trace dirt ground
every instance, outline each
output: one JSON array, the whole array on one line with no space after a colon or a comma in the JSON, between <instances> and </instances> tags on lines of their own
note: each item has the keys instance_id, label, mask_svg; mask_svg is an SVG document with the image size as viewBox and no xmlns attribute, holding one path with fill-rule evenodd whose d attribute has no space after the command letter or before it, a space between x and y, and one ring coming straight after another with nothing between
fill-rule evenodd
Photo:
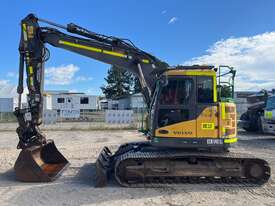
<instances>
[{"instance_id":1,"label":"dirt ground","mask_svg":"<svg viewBox=\"0 0 275 206\"><path fill-rule=\"evenodd\" d=\"M61 177L54 182L50 183L26 183L16 182L14 178L13 165L19 153L16 149L17 139L17 135L12 131L0 131L0 205L106 205L111 206L158 205L178 206L183 205L209 205L213 206L230 205L245 205L254 206L266 205L275 206L275 182L273 181L275 172L275 137L244 134L239 135L240 139L238 144L231 149L233 151L244 152L252 154L261 158L265 158L270 164L272 168L272 179L266 184L260 187L239 185L213 184L194 184L170 185L166 187L156 188L122 188L113 182L104 188L93 188L94 163L101 149L105 145L110 146L113 151L119 144L130 141L143 140L143 136L135 131L128 130L98 131L46 131L47 137L54 139L57 146L70 162L71 164Z\"/></svg>"}]
</instances>

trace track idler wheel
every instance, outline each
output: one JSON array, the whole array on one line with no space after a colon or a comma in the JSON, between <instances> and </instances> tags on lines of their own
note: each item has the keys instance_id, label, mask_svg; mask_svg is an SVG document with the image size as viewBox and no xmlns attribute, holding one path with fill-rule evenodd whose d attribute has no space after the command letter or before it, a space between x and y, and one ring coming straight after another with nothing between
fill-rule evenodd
<instances>
[{"instance_id":1,"label":"track idler wheel","mask_svg":"<svg viewBox=\"0 0 275 206\"><path fill-rule=\"evenodd\" d=\"M25 182L50 182L56 179L69 164L66 158L59 152L54 143L53 140L47 140L47 143L42 146L32 146L28 148L22 149L15 163L14 168L17 180Z\"/></svg>"},{"instance_id":2,"label":"track idler wheel","mask_svg":"<svg viewBox=\"0 0 275 206\"><path fill-rule=\"evenodd\" d=\"M263 184L267 182L270 176L270 168L266 166L266 164L262 162L254 161L249 161L246 165L246 174L247 178L251 179L252 180L257 184Z\"/></svg>"}]
</instances>

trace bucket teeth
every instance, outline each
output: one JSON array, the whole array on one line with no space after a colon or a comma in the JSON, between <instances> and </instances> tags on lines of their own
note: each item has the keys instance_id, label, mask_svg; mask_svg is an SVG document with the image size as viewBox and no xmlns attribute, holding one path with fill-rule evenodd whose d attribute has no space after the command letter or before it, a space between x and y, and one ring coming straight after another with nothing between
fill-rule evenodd
<instances>
[{"instance_id":1,"label":"bucket teeth","mask_svg":"<svg viewBox=\"0 0 275 206\"><path fill-rule=\"evenodd\" d=\"M52 140L47 140L46 144L41 146L33 146L28 148L22 149L15 163L14 168L17 180L25 182L50 182L56 179L69 164L67 160L58 150Z\"/></svg>"},{"instance_id":2,"label":"bucket teeth","mask_svg":"<svg viewBox=\"0 0 275 206\"><path fill-rule=\"evenodd\" d=\"M104 147L101 152L96 162L96 168L95 183L95 187L103 187L107 185L109 174L110 173L112 154L108 147Z\"/></svg>"}]
</instances>

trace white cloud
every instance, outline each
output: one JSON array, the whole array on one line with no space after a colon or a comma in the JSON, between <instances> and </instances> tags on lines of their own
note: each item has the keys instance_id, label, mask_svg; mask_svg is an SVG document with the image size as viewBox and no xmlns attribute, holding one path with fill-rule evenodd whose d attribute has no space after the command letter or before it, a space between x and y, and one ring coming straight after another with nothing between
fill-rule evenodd
<instances>
[{"instance_id":1,"label":"white cloud","mask_svg":"<svg viewBox=\"0 0 275 206\"><path fill-rule=\"evenodd\" d=\"M190 60L183 63L188 65L197 64L208 64L217 66L220 65L228 65L233 66L237 70L236 89L239 90L253 90L270 89L275 88L275 32L269 32L249 37L231 38L219 41L213 44L206 52L207 54L197 57L193 58Z\"/></svg>"},{"instance_id":2,"label":"white cloud","mask_svg":"<svg viewBox=\"0 0 275 206\"><path fill-rule=\"evenodd\" d=\"M14 100L16 104L18 95L17 92L17 86L14 85L9 82L9 80L0 80L0 97L11 98L15 98ZM25 86L22 96L22 102L26 102L27 100L26 96L28 92L28 90Z\"/></svg>"},{"instance_id":3,"label":"white cloud","mask_svg":"<svg viewBox=\"0 0 275 206\"><path fill-rule=\"evenodd\" d=\"M89 81L93 80L93 77L81 76L76 76L76 74L80 69L78 66L71 64L67 65L62 65L60 66L47 68L45 71L45 82L46 84L57 85L68 85L76 82L85 81Z\"/></svg>"},{"instance_id":4,"label":"white cloud","mask_svg":"<svg viewBox=\"0 0 275 206\"><path fill-rule=\"evenodd\" d=\"M9 84L1 84L2 79L1 81L0 79L0 97L16 97L17 95L17 87L13 85L8 83Z\"/></svg>"},{"instance_id":5,"label":"white cloud","mask_svg":"<svg viewBox=\"0 0 275 206\"><path fill-rule=\"evenodd\" d=\"M9 80L0 80L0 97L12 97L16 96L17 92L16 93L16 88L15 86L10 84Z\"/></svg>"},{"instance_id":6,"label":"white cloud","mask_svg":"<svg viewBox=\"0 0 275 206\"><path fill-rule=\"evenodd\" d=\"M0 80L0 88L7 86L9 84L9 80Z\"/></svg>"},{"instance_id":7,"label":"white cloud","mask_svg":"<svg viewBox=\"0 0 275 206\"><path fill-rule=\"evenodd\" d=\"M163 15L167 13L167 10L163 10L161 13L162 15L163 13Z\"/></svg>"},{"instance_id":8,"label":"white cloud","mask_svg":"<svg viewBox=\"0 0 275 206\"><path fill-rule=\"evenodd\" d=\"M178 18L177 17L173 17L169 20L168 24L174 24L177 20L178 22Z\"/></svg>"},{"instance_id":9,"label":"white cloud","mask_svg":"<svg viewBox=\"0 0 275 206\"><path fill-rule=\"evenodd\" d=\"M76 66L72 64L68 64L70 65L63 65L55 67L52 67L45 69L45 82L46 84L59 85L66 85L77 82L89 81L93 80L93 77L85 76L76 76L76 74L80 69ZM17 85L12 84L9 80L5 79L0 80L0 97L17 97ZM6 74L9 78L18 76L18 74L13 72L10 72ZM28 92L27 88L25 88L24 91L24 95Z\"/></svg>"},{"instance_id":10,"label":"white cloud","mask_svg":"<svg viewBox=\"0 0 275 206\"><path fill-rule=\"evenodd\" d=\"M78 76L74 79L77 81L89 81L93 80L93 77L79 76Z\"/></svg>"},{"instance_id":11,"label":"white cloud","mask_svg":"<svg viewBox=\"0 0 275 206\"><path fill-rule=\"evenodd\" d=\"M46 84L61 85L66 85L71 84L74 80L75 75L78 70L79 72L79 67L76 66L72 64L68 64L70 65L63 65L56 67L51 67L46 69L45 72L45 82Z\"/></svg>"}]
</instances>

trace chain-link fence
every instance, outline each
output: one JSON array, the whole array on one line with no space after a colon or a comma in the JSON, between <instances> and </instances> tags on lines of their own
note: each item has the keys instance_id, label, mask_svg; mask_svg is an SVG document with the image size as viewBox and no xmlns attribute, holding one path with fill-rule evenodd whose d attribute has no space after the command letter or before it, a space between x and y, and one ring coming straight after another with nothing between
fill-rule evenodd
<instances>
[{"instance_id":1,"label":"chain-link fence","mask_svg":"<svg viewBox=\"0 0 275 206\"><path fill-rule=\"evenodd\" d=\"M0 123L11 122L16 122L16 118L12 112L0 112Z\"/></svg>"},{"instance_id":2,"label":"chain-link fence","mask_svg":"<svg viewBox=\"0 0 275 206\"><path fill-rule=\"evenodd\" d=\"M133 111L133 117L131 122L127 123L123 122L109 123L105 121L105 111L84 111L80 112L80 116L77 118L62 118L56 112L56 120L52 121L48 121L44 120L44 122L41 126L41 130L89 130L120 129L133 129L142 130L145 124L145 112L140 110ZM16 118L12 112L7 113L0 113L0 130L15 130L18 125Z\"/></svg>"}]
</instances>

